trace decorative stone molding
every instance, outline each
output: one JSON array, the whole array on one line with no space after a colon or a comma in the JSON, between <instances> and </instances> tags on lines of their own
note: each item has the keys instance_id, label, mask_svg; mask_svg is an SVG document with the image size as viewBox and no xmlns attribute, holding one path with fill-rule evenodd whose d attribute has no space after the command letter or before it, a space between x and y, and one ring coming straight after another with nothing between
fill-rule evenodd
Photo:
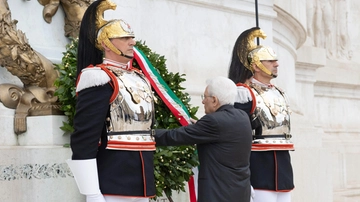
<instances>
[{"instance_id":1,"label":"decorative stone molding","mask_svg":"<svg viewBox=\"0 0 360 202\"><path fill-rule=\"evenodd\" d=\"M295 59L297 56L296 49L300 47L306 40L306 31L303 25L295 18L289 13L276 5L274 5L274 10L275 10L277 14L277 18L274 22L274 27L276 27L277 28L273 30L274 32L274 42L285 48Z\"/></svg>"},{"instance_id":2,"label":"decorative stone molding","mask_svg":"<svg viewBox=\"0 0 360 202\"><path fill-rule=\"evenodd\" d=\"M34 164L12 165L0 165L0 181L10 181L22 179L29 179L27 180L38 179L59 178L73 177L73 176L67 164L65 163L54 163L52 164Z\"/></svg>"},{"instance_id":3,"label":"decorative stone molding","mask_svg":"<svg viewBox=\"0 0 360 202\"><path fill-rule=\"evenodd\" d=\"M242 16L251 16L255 18L254 10L255 12L254 2L246 2L246 3L236 0L219 1L207 0L197 1L199 0L170 0L168 1L178 2L184 4L193 5L198 6L202 8L208 8L212 10L217 10L225 12L234 13L241 13ZM259 7L261 8L261 12L259 13L259 17L262 18L274 18L275 14L272 8L272 4L265 2L259 1Z\"/></svg>"},{"instance_id":4,"label":"decorative stone molding","mask_svg":"<svg viewBox=\"0 0 360 202\"><path fill-rule=\"evenodd\" d=\"M360 86L355 84L333 83L335 82L328 81L330 82L324 81L317 81L315 85L315 93L314 91L315 96L320 97L336 98L347 99L351 99L360 100Z\"/></svg>"},{"instance_id":5,"label":"decorative stone molding","mask_svg":"<svg viewBox=\"0 0 360 202\"><path fill-rule=\"evenodd\" d=\"M55 87L47 88L43 88L36 86L31 86L25 89L22 89L14 85L10 84L0 84L0 100L4 105L4 106L15 110L14 123L14 133L19 134L26 132L27 128L27 124L26 117L28 116L55 115L59 115L63 114L60 109L60 104L57 103L57 97L53 95L55 91Z\"/></svg>"},{"instance_id":6,"label":"decorative stone molding","mask_svg":"<svg viewBox=\"0 0 360 202\"><path fill-rule=\"evenodd\" d=\"M311 83L311 84L315 83L316 79L316 70L321 67L324 67L326 64L326 54L324 49L320 48L313 47L307 46L303 46L297 50L297 58L295 66L296 66L296 80L300 82Z\"/></svg>"}]
</instances>

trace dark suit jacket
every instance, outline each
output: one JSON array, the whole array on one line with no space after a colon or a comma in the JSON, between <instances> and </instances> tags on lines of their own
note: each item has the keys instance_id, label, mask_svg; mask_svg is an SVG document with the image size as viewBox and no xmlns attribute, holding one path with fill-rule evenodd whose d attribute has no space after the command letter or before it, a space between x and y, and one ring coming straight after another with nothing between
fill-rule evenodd
<instances>
[{"instance_id":1,"label":"dark suit jacket","mask_svg":"<svg viewBox=\"0 0 360 202\"><path fill-rule=\"evenodd\" d=\"M155 136L156 144L162 146L188 145L197 144L198 154L200 163L198 185L198 202L250 202L250 176L249 163L252 139L252 134L250 122L248 116L244 111L237 109L232 105L224 105L215 112L204 116L194 124L171 130L157 129Z\"/></svg>"}]
</instances>

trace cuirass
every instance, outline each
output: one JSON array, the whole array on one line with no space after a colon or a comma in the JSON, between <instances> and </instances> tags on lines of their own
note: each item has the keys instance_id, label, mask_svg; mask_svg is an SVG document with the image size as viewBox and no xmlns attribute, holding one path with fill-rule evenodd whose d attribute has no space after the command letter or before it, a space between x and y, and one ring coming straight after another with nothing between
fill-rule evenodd
<instances>
[{"instance_id":1,"label":"cuirass","mask_svg":"<svg viewBox=\"0 0 360 202\"><path fill-rule=\"evenodd\" d=\"M116 75L119 87L119 92L116 99L110 104L110 125L108 128L109 132L123 131L146 130L150 130L152 124L154 108L153 103L153 97L150 85L143 75L135 71L128 71L113 67L107 67Z\"/></svg>"},{"instance_id":2,"label":"cuirass","mask_svg":"<svg viewBox=\"0 0 360 202\"><path fill-rule=\"evenodd\" d=\"M275 135L290 134L290 110L288 106L286 98L284 97L284 93L277 88L273 86L274 87L266 87L258 85L259 84L251 84L251 88L253 91L256 98L256 108L254 114L260 121L262 126L262 136L271 135Z\"/></svg>"},{"instance_id":3,"label":"cuirass","mask_svg":"<svg viewBox=\"0 0 360 202\"><path fill-rule=\"evenodd\" d=\"M115 90L118 86L118 93L116 98L110 105L110 116L107 120L108 140L106 149L119 150L142 151L153 151L156 149L154 140L150 133L154 117L154 97L152 93L150 84L144 75L134 70L126 70L110 66L106 66L116 77L117 82L113 82L114 88Z\"/></svg>"}]
</instances>

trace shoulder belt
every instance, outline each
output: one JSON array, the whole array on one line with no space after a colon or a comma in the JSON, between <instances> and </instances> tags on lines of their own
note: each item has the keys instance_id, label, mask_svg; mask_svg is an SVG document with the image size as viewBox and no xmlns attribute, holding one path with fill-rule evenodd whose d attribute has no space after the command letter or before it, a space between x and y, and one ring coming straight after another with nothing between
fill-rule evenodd
<instances>
[{"instance_id":1,"label":"shoulder belt","mask_svg":"<svg viewBox=\"0 0 360 202\"><path fill-rule=\"evenodd\" d=\"M101 73L100 76L97 72L95 75L97 75L95 77L97 81L93 82L94 78L93 76L91 83L90 81L81 81L80 83L80 79L81 75L84 71L81 71L76 82L77 89L76 90L76 95L77 95L79 91L83 90L83 89L95 86L102 85L108 82L112 87L114 90L112 94L109 102L112 103L116 98L119 92L119 87L117 79L115 75L109 69L108 70L104 64L102 64L95 66L91 65L83 70L93 70L97 69L100 70L100 69L107 74L108 78L105 78L101 77Z\"/></svg>"},{"instance_id":2,"label":"shoulder belt","mask_svg":"<svg viewBox=\"0 0 360 202\"><path fill-rule=\"evenodd\" d=\"M278 87L274 85L274 86L280 93L284 98L285 96L285 91Z\"/></svg>"},{"instance_id":3,"label":"shoulder belt","mask_svg":"<svg viewBox=\"0 0 360 202\"><path fill-rule=\"evenodd\" d=\"M247 88L249 91L252 98L252 105L251 109L250 114L253 114L254 110L255 112L256 104L256 98L253 92L250 87L246 84L242 83L240 83L240 82L235 85L240 86Z\"/></svg>"}]
</instances>

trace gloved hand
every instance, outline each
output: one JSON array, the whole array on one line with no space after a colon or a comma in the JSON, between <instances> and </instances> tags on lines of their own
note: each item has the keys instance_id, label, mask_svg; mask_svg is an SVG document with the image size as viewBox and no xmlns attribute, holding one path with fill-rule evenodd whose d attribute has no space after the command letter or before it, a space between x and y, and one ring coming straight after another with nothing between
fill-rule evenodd
<instances>
[{"instance_id":1,"label":"gloved hand","mask_svg":"<svg viewBox=\"0 0 360 202\"><path fill-rule=\"evenodd\" d=\"M100 193L96 194L86 195L86 202L106 202L104 196Z\"/></svg>"},{"instance_id":2,"label":"gloved hand","mask_svg":"<svg viewBox=\"0 0 360 202\"><path fill-rule=\"evenodd\" d=\"M255 193L255 192L252 186L251 187L251 193L250 202L253 202L254 201Z\"/></svg>"},{"instance_id":3,"label":"gloved hand","mask_svg":"<svg viewBox=\"0 0 360 202\"><path fill-rule=\"evenodd\" d=\"M97 169L96 159L78 160L72 160L70 159L66 161L68 164L74 176L76 182L79 189L80 193L86 196L86 202L106 202L106 201L99 188L98 174Z\"/></svg>"}]
</instances>

